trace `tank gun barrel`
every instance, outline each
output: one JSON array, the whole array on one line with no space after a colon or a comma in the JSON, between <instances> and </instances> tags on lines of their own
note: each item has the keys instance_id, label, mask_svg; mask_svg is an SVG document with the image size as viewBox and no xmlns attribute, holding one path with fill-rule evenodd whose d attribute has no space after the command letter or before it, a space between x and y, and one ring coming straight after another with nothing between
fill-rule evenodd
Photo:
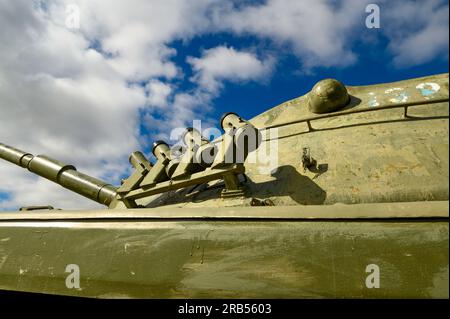
<instances>
[{"instance_id":1,"label":"tank gun barrel","mask_svg":"<svg viewBox=\"0 0 450 319\"><path fill-rule=\"evenodd\" d=\"M31 172L57 183L63 187L99 203L108 206L117 194L117 188L110 184L77 171L73 165L68 165L43 155L39 155L35 156L31 154L0 143L0 158L27 169Z\"/></svg>"}]
</instances>

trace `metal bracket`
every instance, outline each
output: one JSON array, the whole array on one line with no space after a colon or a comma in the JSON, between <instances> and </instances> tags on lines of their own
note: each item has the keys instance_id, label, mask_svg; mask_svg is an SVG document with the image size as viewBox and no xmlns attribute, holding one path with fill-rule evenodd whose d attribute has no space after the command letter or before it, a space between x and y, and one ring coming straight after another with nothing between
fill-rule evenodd
<instances>
[{"instance_id":1,"label":"metal bracket","mask_svg":"<svg viewBox=\"0 0 450 319\"><path fill-rule=\"evenodd\" d=\"M307 169L310 170L312 169L310 168L315 168L317 164L317 161L313 158L311 156L309 147L304 147L303 149L302 162L304 171L305 173Z\"/></svg>"},{"instance_id":2,"label":"metal bracket","mask_svg":"<svg viewBox=\"0 0 450 319\"><path fill-rule=\"evenodd\" d=\"M147 197L152 195L159 194L169 191L184 188L190 186L209 182L211 181L223 179L225 183L225 189L221 195L224 198L240 196L244 196L244 191L239 182L237 176L246 172L243 164L231 164L230 166L221 168L213 169L209 168L204 171L192 174L184 179L176 180L170 180L158 183L152 186L140 186L140 188L133 190L122 196L119 200L123 202L126 205L133 202L138 199Z\"/></svg>"}]
</instances>

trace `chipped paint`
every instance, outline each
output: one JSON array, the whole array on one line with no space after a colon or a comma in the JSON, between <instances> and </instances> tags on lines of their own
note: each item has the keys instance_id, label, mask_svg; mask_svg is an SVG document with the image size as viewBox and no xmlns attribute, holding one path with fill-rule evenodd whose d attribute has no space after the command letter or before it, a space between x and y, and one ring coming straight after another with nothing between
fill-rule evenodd
<instances>
[{"instance_id":1,"label":"chipped paint","mask_svg":"<svg viewBox=\"0 0 450 319\"><path fill-rule=\"evenodd\" d=\"M385 90L386 95L387 94L390 94L394 92L403 91L403 88L395 87L397 88L392 88Z\"/></svg>"},{"instance_id":2,"label":"chipped paint","mask_svg":"<svg viewBox=\"0 0 450 319\"><path fill-rule=\"evenodd\" d=\"M423 82L425 83L421 83L415 87L420 91L421 95L425 97L426 98L435 94L441 89L440 85L434 82Z\"/></svg>"},{"instance_id":3,"label":"chipped paint","mask_svg":"<svg viewBox=\"0 0 450 319\"><path fill-rule=\"evenodd\" d=\"M394 88L392 88L385 90L385 94L392 96L389 100L392 103L403 103L407 102L409 98L409 94L408 93L404 88L396 87Z\"/></svg>"},{"instance_id":4,"label":"chipped paint","mask_svg":"<svg viewBox=\"0 0 450 319\"><path fill-rule=\"evenodd\" d=\"M389 101L395 103L404 103L408 101L409 97L408 93L405 91L404 91L400 93L395 97L390 99Z\"/></svg>"},{"instance_id":5,"label":"chipped paint","mask_svg":"<svg viewBox=\"0 0 450 319\"><path fill-rule=\"evenodd\" d=\"M370 98L368 102L368 105L371 107L376 107L380 105L378 101L377 102L377 98L373 92L370 92L369 94Z\"/></svg>"}]
</instances>

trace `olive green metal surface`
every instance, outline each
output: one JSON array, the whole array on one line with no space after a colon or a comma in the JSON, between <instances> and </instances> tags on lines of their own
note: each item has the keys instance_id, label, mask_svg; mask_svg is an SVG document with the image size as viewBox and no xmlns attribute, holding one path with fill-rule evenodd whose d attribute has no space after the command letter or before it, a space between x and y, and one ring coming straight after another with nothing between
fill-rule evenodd
<instances>
[{"instance_id":1,"label":"olive green metal surface","mask_svg":"<svg viewBox=\"0 0 450 319\"><path fill-rule=\"evenodd\" d=\"M140 298L449 298L449 209L448 73L393 83L351 87L334 80L319 82L310 93L272 108L247 122L235 116L240 123L263 134L259 149L276 148L276 161L271 163L252 162L249 156L244 163L223 167L213 165L201 172L182 165L176 180L169 177L176 168L167 155L153 165L140 153L133 153L131 163L137 171L120 188L78 172L74 166L63 164L46 156L35 156L0 143L0 157L113 209L103 210L55 210L50 206L25 208L21 212L0 212L0 289L91 297ZM78 264L80 272L80 288L68 288L66 266ZM371 288L366 285L369 264L380 268L380 288ZM224 142L220 139L203 144L211 148ZM237 178L246 172L240 185Z\"/></svg>"},{"instance_id":2,"label":"olive green metal surface","mask_svg":"<svg viewBox=\"0 0 450 319\"><path fill-rule=\"evenodd\" d=\"M448 222L444 220L388 221L253 221L226 219L214 221L164 220L122 220L19 222L2 223L0 232L1 256L0 288L56 294L94 297L199 298L309 298L350 297L396 298L415 297L448 298ZM380 289L368 289L365 284L367 265L376 263L381 269ZM80 289L67 289L65 267L69 264L77 264L80 268Z\"/></svg>"}]
</instances>

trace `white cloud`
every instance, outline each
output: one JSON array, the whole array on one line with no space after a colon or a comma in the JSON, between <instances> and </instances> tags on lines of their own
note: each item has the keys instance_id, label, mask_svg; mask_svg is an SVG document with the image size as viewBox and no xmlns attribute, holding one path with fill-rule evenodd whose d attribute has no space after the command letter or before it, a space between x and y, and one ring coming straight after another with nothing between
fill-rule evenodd
<instances>
[{"instance_id":1,"label":"white cloud","mask_svg":"<svg viewBox=\"0 0 450 319\"><path fill-rule=\"evenodd\" d=\"M157 110L157 112L152 112L152 110L147 110L143 116L143 123L153 135L150 137L153 141L161 139L173 143L177 142L171 138L171 130L176 128L179 133L185 128L193 125L193 120L201 120L204 127L215 127L217 120L211 119L208 115L212 108L212 100L216 95L209 92L198 86L194 91L186 93L180 92L172 95L169 99L167 108Z\"/></svg>"},{"instance_id":2,"label":"white cloud","mask_svg":"<svg viewBox=\"0 0 450 319\"><path fill-rule=\"evenodd\" d=\"M67 4L76 3L80 8L80 31L86 39L99 41L104 52L111 54L115 58L106 60L108 64L117 72L128 80L138 81L147 79L156 76L171 78L175 77L179 71L175 65L170 59L176 52L166 45L174 39L187 39L208 27L209 21L205 12L211 4L218 0L201 0L191 1L177 0L151 1L141 0L130 2L118 0L103 1L81 0L66 0L62 1L52 0L51 15L54 20L63 26L65 19L65 9Z\"/></svg>"},{"instance_id":3,"label":"white cloud","mask_svg":"<svg viewBox=\"0 0 450 319\"><path fill-rule=\"evenodd\" d=\"M407 67L413 65L418 65L429 62L435 58L440 57L448 60L449 32L449 10L448 1L443 0L428 0L428 1L414 2L401 2L387 3L383 8L384 15L382 17L386 21L383 23L386 34L390 40L389 49L394 55L394 65L401 67Z\"/></svg>"},{"instance_id":4,"label":"white cloud","mask_svg":"<svg viewBox=\"0 0 450 319\"><path fill-rule=\"evenodd\" d=\"M0 141L37 154L43 153L67 162L76 164L81 170L98 177L108 177L117 184L120 174L126 170L126 155L138 147L137 130L139 120L137 110L145 104L144 90L128 86L121 75L108 64L108 60L95 51L88 48L89 42L79 33L73 32L55 23L42 11L38 10L27 1L17 1L10 3L0 2L0 38L2 42L0 65ZM0 192L11 192L10 200L0 204L4 208L24 205L47 204L63 205L68 208L72 208L96 205L67 191L59 190L50 182L30 176L26 171L12 168L10 164L0 161Z\"/></svg>"},{"instance_id":5,"label":"white cloud","mask_svg":"<svg viewBox=\"0 0 450 319\"><path fill-rule=\"evenodd\" d=\"M287 50L293 50L307 69L318 66L345 66L354 63L356 58L348 46L349 29L357 22L355 13L364 14L364 2L351 0L344 1L342 7L331 6L329 1L320 0L310 1L269 0L265 3L249 6L238 9L231 5L216 12L215 18L218 26L240 34L251 34L270 39L282 46L287 46Z\"/></svg>"},{"instance_id":6,"label":"white cloud","mask_svg":"<svg viewBox=\"0 0 450 319\"><path fill-rule=\"evenodd\" d=\"M146 89L148 96L147 101L150 106L162 107L166 107L168 104L168 99L172 91L171 86L167 84L157 80L151 80L146 84Z\"/></svg>"},{"instance_id":7,"label":"white cloud","mask_svg":"<svg viewBox=\"0 0 450 319\"><path fill-rule=\"evenodd\" d=\"M211 49L205 50L201 58L188 57L188 61L195 73L193 80L199 84L204 89L210 92L217 92L220 88L224 80L232 82L261 81L270 76L274 63L274 59L270 57L264 60L260 60L255 54L243 51L237 51L231 47L220 46Z\"/></svg>"}]
</instances>

